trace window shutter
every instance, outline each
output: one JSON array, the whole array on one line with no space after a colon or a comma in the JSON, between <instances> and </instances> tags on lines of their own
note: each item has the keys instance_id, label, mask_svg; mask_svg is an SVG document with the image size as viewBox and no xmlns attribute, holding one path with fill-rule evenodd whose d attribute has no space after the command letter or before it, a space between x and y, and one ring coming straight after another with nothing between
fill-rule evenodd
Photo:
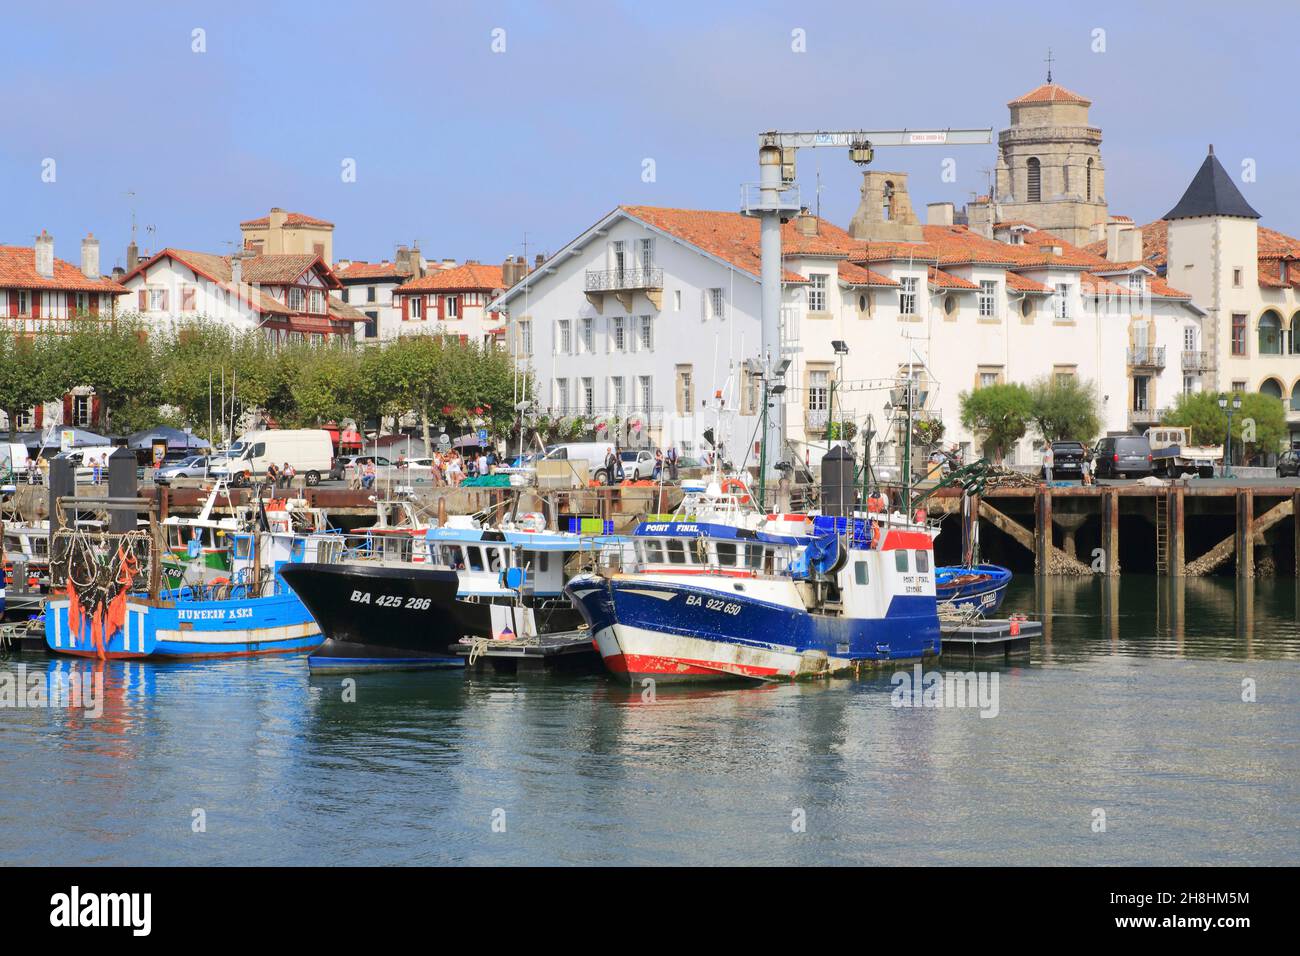
<instances>
[{"instance_id":1,"label":"window shutter","mask_svg":"<svg viewBox=\"0 0 1300 956\"><path fill-rule=\"evenodd\" d=\"M65 393L63 397L63 424L68 425L72 424L73 410L73 396L69 393Z\"/></svg>"},{"instance_id":2,"label":"window shutter","mask_svg":"<svg viewBox=\"0 0 1300 956\"><path fill-rule=\"evenodd\" d=\"M88 304L89 314L92 316L98 316L100 312L100 295L91 293L88 298Z\"/></svg>"},{"instance_id":3,"label":"window shutter","mask_svg":"<svg viewBox=\"0 0 1300 956\"><path fill-rule=\"evenodd\" d=\"M138 292L138 307L140 311L147 311L149 302L148 290L142 287Z\"/></svg>"},{"instance_id":4,"label":"window shutter","mask_svg":"<svg viewBox=\"0 0 1300 956\"><path fill-rule=\"evenodd\" d=\"M12 290L8 293L9 299L9 315L15 318L19 316L19 292L16 290Z\"/></svg>"},{"instance_id":5,"label":"window shutter","mask_svg":"<svg viewBox=\"0 0 1300 956\"><path fill-rule=\"evenodd\" d=\"M405 295L400 297L401 301L401 321L409 321L409 301L410 297Z\"/></svg>"}]
</instances>

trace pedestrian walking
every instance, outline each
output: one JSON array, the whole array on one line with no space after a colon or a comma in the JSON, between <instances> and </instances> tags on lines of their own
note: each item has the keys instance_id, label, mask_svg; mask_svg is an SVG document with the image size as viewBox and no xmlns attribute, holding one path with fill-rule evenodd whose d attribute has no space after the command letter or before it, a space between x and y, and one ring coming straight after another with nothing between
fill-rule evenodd
<instances>
[{"instance_id":1,"label":"pedestrian walking","mask_svg":"<svg viewBox=\"0 0 1300 956\"><path fill-rule=\"evenodd\" d=\"M1044 448L1043 457L1043 469L1044 479L1047 484L1051 484L1053 480L1054 455L1050 441Z\"/></svg>"},{"instance_id":2,"label":"pedestrian walking","mask_svg":"<svg viewBox=\"0 0 1300 956\"><path fill-rule=\"evenodd\" d=\"M669 447L665 457L668 469L669 480L675 483L678 479L678 453L674 445Z\"/></svg>"}]
</instances>

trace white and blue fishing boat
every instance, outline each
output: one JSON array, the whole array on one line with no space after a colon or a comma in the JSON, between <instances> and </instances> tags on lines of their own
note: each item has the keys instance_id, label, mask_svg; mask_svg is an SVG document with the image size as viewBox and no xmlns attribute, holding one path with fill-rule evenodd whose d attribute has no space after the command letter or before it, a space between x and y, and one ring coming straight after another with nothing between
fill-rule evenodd
<instances>
[{"instance_id":1,"label":"white and blue fishing boat","mask_svg":"<svg viewBox=\"0 0 1300 956\"><path fill-rule=\"evenodd\" d=\"M688 496L671 520L642 522L635 531L637 561L632 570L580 574L571 579L566 590L585 618L608 670L625 679L683 682L735 678L767 680L831 676L878 664L919 660L940 651L940 627L936 609L931 528L898 513L844 518L755 512L740 478L713 483L702 496Z\"/></svg>"},{"instance_id":2,"label":"white and blue fishing boat","mask_svg":"<svg viewBox=\"0 0 1300 956\"><path fill-rule=\"evenodd\" d=\"M121 534L63 531L59 549L64 553L58 587L46 605L45 628L47 649L59 654L104 659L131 658L220 658L309 651L321 643L321 630L299 598L283 583L281 568L298 562L336 559L342 540L330 532L265 531L271 524L264 512L259 522L244 530L222 529L230 549L230 574L213 580L204 554L194 555L197 576L192 583L164 584L163 556L173 559L156 527Z\"/></svg>"},{"instance_id":3,"label":"white and blue fishing boat","mask_svg":"<svg viewBox=\"0 0 1300 956\"><path fill-rule=\"evenodd\" d=\"M968 493L964 493L962 500L962 564L938 567L936 571L936 596L941 607L975 611L984 616L994 613L1002 606L1013 573L1007 568L994 564L982 562L980 558L979 529L972 500Z\"/></svg>"}]
</instances>

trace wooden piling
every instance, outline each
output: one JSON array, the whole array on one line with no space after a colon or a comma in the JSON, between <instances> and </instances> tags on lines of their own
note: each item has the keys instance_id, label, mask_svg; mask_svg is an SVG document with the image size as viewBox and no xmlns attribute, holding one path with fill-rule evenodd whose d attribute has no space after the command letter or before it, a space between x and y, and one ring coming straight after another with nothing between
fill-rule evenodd
<instances>
[{"instance_id":1,"label":"wooden piling","mask_svg":"<svg viewBox=\"0 0 1300 956\"><path fill-rule=\"evenodd\" d=\"M1167 572L1170 576L1179 577L1184 575L1186 557L1185 516L1186 503L1185 488L1175 487L1169 492L1169 504L1167 516L1169 537L1168 541Z\"/></svg>"},{"instance_id":2,"label":"wooden piling","mask_svg":"<svg viewBox=\"0 0 1300 956\"><path fill-rule=\"evenodd\" d=\"M1102 514L1102 532L1101 543L1104 575L1117 575L1119 571L1118 549L1119 545L1119 499L1118 490L1113 487L1105 487L1102 492L1101 500Z\"/></svg>"},{"instance_id":3,"label":"wooden piling","mask_svg":"<svg viewBox=\"0 0 1300 956\"><path fill-rule=\"evenodd\" d=\"M1052 529L1052 497L1050 489L1045 485L1038 489L1035 499L1035 519L1034 542L1035 566L1037 574L1052 574L1051 559L1053 538Z\"/></svg>"},{"instance_id":4,"label":"wooden piling","mask_svg":"<svg viewBox=\"0 0 1300 956\"><path fill-rule=\"evenodd\" d=\"M1254 572L1253 547L1254 519L1253 490L1244 487L1236 492L1236 526L1235 543L1237 576L1240 580L1253 578Z\"/></svg>"},{"instance_id":5,"label":"wooden piling","mask_svg":"<svg viewBox=\"0 0 1300 956\"><path fill-rule=\"evenodd\" d=\"M1300 491L1293 493L1292 501L1293 507L1292 511L1293 527L1293 557L1295 569L1295 577L1300 578Z\"/></svg>"}]
</instances>

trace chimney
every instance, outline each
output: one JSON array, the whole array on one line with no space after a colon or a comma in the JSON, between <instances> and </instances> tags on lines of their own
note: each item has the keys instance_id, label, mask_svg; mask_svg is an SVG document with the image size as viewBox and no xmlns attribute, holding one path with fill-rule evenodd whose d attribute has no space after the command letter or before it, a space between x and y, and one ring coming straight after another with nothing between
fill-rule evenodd
<instances>
[{"instance_id":1,"label":"chimney","mask_svg":"<svg viewBox=\"0 0 1300 956\"><path fill-rule=\"evenodd\" d=\"M812 215L807 207L803 207L799 215L796 220L796 230L799 235L811 237L815 237L818 233L818 222L816 217Z\"/></svg>"},{"instance_id":2,"label":"chimney","mask_svg":"<svg viewBox=\"0 0 1300 956\"><path fill-rule=\"evenodd\" d=\"M1140 228L1123 226L1114 229L1115 224L1109 224L1107 238L1107 259L1112 262L1123 263L1138 261L1143 258L1142 230Z\"/></svg>"},{"instance_id":3,"label":"chimney","mask_svg":"<svg viewBox=\"0 0 1300 956\"><path fill-rule=\"evenodd\" d=\"M236 254L231 257L231 280L233 284L237 286L242 284L242 254Z\"/></svg>"},{"instance_id":4,"label":"chimney","mask_svg":"<svg viewBox=\"0 0 1300 956\"><path fill-rule=\"evenodd\" d=\"M43 278L52 279L54 275L54 241L44 228L35 241L35 267L37 274Z\"/></svg>"},{"instance_id":5,"label":"chimney","mask_svg":"<svg viewBox=\"0 0 1300 956\"><path fill-rule=\"evenodd\" d=\"M440 268L444 270L454 268L456 265L456 260L453 258L442 258Z\"/></svg>"},{"instance_id":6,"label":"chimney","mask_svg":"<svg viewBox=\"0 0 1300 956\"><path fill-rule=\"evenodd\" d=\"M534 270L540 269L544 262L544 254L537 254L535 257Z\"/></svg>"},{"instance_id":7,"label":"chimney","mask_svg":"<svg viewBox=\"0 0 1300 956\"><path fill-rule=\"evenodd\" d=\"M1059 245L1048 244L1044 244L1039 247L1039 251L1046 255L1052 255L1059 256L1063 254L1063 247Z\"/></svg>"},{"instance_id":8,"label":"chimney","mask_svg":"<svg viewBox=\"0 0 1300 956\"><path fill-rule=\"evenodd\" d=\"M124 278L126 271L121 265L115 265L112 270L111 276L114 282L119 282Z\"/></svg>"},{"instance_id":9,"label":"chimney","mask_svg":"<svg viewBox=\"0 0 1300 956\"><path fill-rule=\"evenodd\" d=\"M88 233L87 237L82 240L81 247L81 271L89 279L100 279L100 250L99 241L93 237L93 233Z\"/></svg>"},{"instance_id":10,"label":"chimney","mask_svg":"<svg viewBox=\"0 0 1300 956\"><path fill-rule=\"evenodd\" d=\"M927 203L927 224L939 226L953 226L955 217L955 208L952 202Z\"/></svg>"},{"instance_id":11,"label":"chimney","mask_svg":"<svg viewBox=\"0 0 1300 956\"><path fill-rule=\"evenodd\" d=\"M406 274L410 274L414 272L411 262L411 250L406 246L402 245L397 248L394 262L398 271Z\"/></svg>"},{"instance_id":12,"label":"chimney","mask_svg":"<svg viewBox=\"0 0 1300 956\"><path fill-rule=\"evenodd\" d=\"M270 211L268 219L269 228L273 230L279 229L283 227L287 217L286 211L279 207L273 207Z\"/></svg>"},{"instance_id":13,"label":"chimney","mask_svg":"<svg viewBox=\"0 0 1300 956\"><path fill-rule=\"evenodd\" d=\"M127 271L131 271L135 269L139 262L139 255L137 243L132 238L127 247Z\"/></svg>"}]
</instances>

